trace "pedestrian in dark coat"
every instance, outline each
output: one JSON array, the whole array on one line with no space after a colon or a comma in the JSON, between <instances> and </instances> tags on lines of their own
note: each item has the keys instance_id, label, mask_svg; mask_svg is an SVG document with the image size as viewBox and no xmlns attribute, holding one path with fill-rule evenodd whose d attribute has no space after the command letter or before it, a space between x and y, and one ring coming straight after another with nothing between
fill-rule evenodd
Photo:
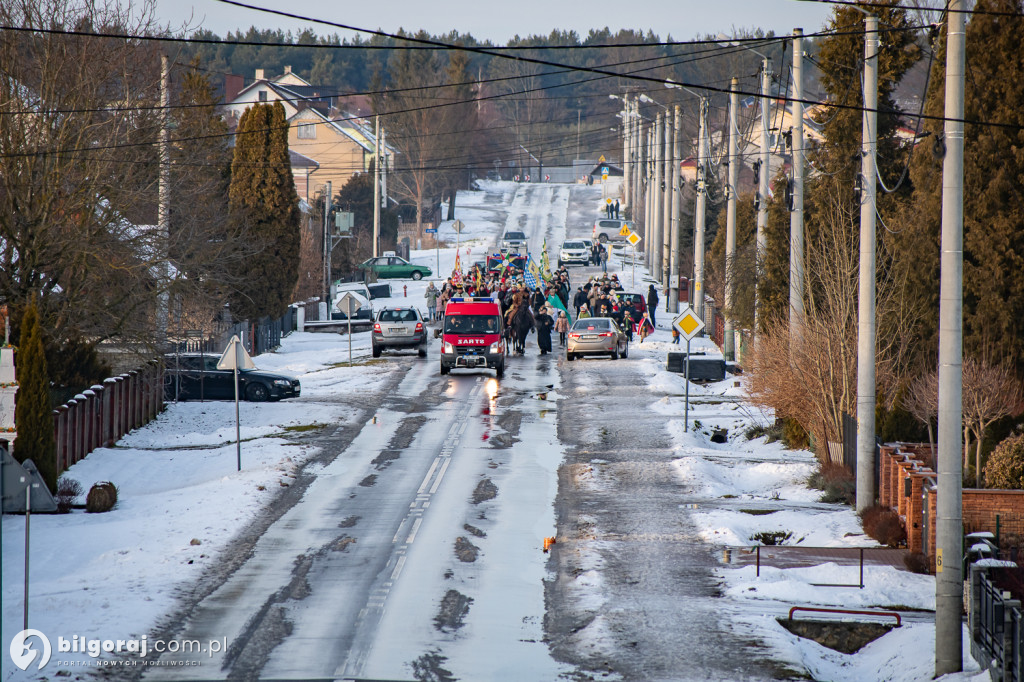
<instances>
[{"instance_id":1,"label":"pedestrian in dark coat","mask_svg":"<svg viewBox=\"0 0 1024 682\"><path fill-rule=\"evenodd\" d=\"M555 322L550 313L551 308L546 306L541 308L541 312L534 317L536 326L538 346L540 349L540 354L543 355L552 351L551 333L554 326Z\"/></svg>"},{"instance_id":2,"label":"pedestrian in dark coat","mask_svg":"<svg viewBox=\"0 0 1024 682\"><path fill-rule=\"evenodd\" d=\"M620 208L620 204L618 199L617 198L614 204L614 218L617 219L619 218Z\"/></svg>"},{"instance_id":3,"label":"pedestrian in dark coat","mask_svg":"<svg viewBox=\"0 0 1024 682\"><path fill-rule=\"evenodd\" d=\"M647 304L648 316L652 326L656 326L656 313L659 301L659 298L655 287L652 283L649 288L647 299Z\"/></svg>"},{"instance_id":4,"label":"pedestrian in dark coat","mask_svg":"<svg viewBox=\"0 0 1024 682\"><path fill-rule=\"evenodd\" d=\"M573 303L575 310L575 315L577 319L579 316L580 308L587 303L587 293L582 287L578 287L573 299Z\"/></svg>"}]
</instances>

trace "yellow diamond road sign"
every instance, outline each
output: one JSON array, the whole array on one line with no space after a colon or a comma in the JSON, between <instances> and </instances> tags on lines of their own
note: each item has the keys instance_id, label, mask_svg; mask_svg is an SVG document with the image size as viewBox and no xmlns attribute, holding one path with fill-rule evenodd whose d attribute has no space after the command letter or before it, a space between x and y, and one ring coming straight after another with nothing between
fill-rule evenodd
<instances>
[{"instance_id":1,"label":"yellow diamond road sign","mask_svg":"<svg viewBox=\"0 0 1024 682\"><path fill-rule=\"evenodd\" d=\"M620 228L619 235L621 236L628 237L628 236L631 232L630 228L626 225L625 224Z\"/></svg>"},{"instance_id":2,"label":"yellow diamond road sign","mask_svg":"<svg viewBox=\"0 0 1024 682\"><path fill-rule=\"evenodd\" d=\"M633 232L630 232L627 238L631 245L635 247L642 239L640 236Z\"/></svg>"},{"instance_id":3,"label":"yellow diamond road sign","mask_svg":"<svg viewBox=\"0 0 1024 682\"><path fill-rule=\"evenodd\" d=\"M694 312L689 306L673 320L673 325L682 335L688 342L698 335L705 326L705 324Z\"/></svg>"}]
</instances>

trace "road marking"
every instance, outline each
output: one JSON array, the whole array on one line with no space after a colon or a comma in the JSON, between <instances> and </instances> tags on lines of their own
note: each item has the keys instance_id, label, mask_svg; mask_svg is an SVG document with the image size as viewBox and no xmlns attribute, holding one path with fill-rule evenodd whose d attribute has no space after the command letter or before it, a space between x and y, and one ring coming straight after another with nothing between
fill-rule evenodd
<instances>
[{"instance_id":1,"label":"road marking","mask_svg":"<svg viewBox=\"0 0 1024 682\"><path fill-rule=\"evenodd\" d=\"M391 576L392 581L396 580L400 575L406 561L406 556L403 555L399 557L395 568Z\"/></svg>"},{"instance_id":2,"label":"road marking","mask_svg":"<svg viewBox=\"0 0 1024 682\"><path fill-rule=\"evenodd\" d=\"M436 492L451 461L448 457L444 462L439 472L433 485L430 490L430 494L432 495Z\"/></svg>"},{"instance_id":3,"label":"road marking","mask_svg":"<svg viewBox=\"0 0 1024 682\"><path fill-rule=\"evenodd\" d=\"M419 528L423 520L422 517L417 517L414 522L410 533L406 541L406 544L411 545L414 541Z\"/></svg>"},{"instance_id":4,"label":"road marking","mask_svg":"<svg viewBox=\"0 0 1024 682\"><path fill-rule=\"evenodd\" d=\"M439 456L435 458L430 468L421 485L417 491L417 495L422 495L426 489L433 474L440 460Z\"/></svg>"}]
</instances>

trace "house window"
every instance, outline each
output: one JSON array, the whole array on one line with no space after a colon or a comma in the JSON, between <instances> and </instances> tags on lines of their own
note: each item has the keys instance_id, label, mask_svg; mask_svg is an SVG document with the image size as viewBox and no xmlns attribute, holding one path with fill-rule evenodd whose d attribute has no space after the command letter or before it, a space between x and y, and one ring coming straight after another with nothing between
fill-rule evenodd
<instances>
[{"instance_id":1,"label":"house window","mask_svg":"<svg viewBox=\"0 0 1024 682\"><path fill-rule=\"evenodd\" d=\"M262 102L266 102L267 100L267 92L265 91L260 91L258 94L259 101Z\"/></svg>"},{"instance_id":2,"label":"house window","mask_svg":"<svg viewBox=\"0 0 1024 682\"><path fill-rule=\"evenodd\" d=\"M311 124L301 124L297 126L297 135L298 139L316 139L316 124L309 123Z\"/></svg>"}]
</instances>

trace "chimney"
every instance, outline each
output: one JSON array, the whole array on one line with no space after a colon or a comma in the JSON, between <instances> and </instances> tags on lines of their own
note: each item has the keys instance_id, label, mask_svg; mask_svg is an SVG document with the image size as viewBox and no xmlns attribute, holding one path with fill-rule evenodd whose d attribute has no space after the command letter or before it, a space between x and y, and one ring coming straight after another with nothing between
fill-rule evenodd
<instances>
[{"instance_id":1,"label":"chimney","mask_svg":"<svg viewBox=\"0 0 1024 682\"><path fill-rule=\"evenodd\" d=\"M284 68L284 73L285 75L293 73L292 72L292 68L290 65L286 65L282 68Z\"/></svg>"},{"instance_id":2,"label":"chimney","mask_svg":"<svg viewBox=\"0 0 1024 682\"><path fill-rule=\"evenodd\" d=\"M244 80L243 76L234 74L225 74L224 83L224 99L225 103L233 101L244 86Z\"/></svg>"},{"instance_id":3,"label":"chimney","mask_svg":"<svg viewBox=\"0 0 1024 682\"><path fill-rule=\"evenodd\" d=\"M255 70L255 79L258 81L262 80L266 80L265 75L265 70L261 68Z\"/></svg>"}]
</instances>

